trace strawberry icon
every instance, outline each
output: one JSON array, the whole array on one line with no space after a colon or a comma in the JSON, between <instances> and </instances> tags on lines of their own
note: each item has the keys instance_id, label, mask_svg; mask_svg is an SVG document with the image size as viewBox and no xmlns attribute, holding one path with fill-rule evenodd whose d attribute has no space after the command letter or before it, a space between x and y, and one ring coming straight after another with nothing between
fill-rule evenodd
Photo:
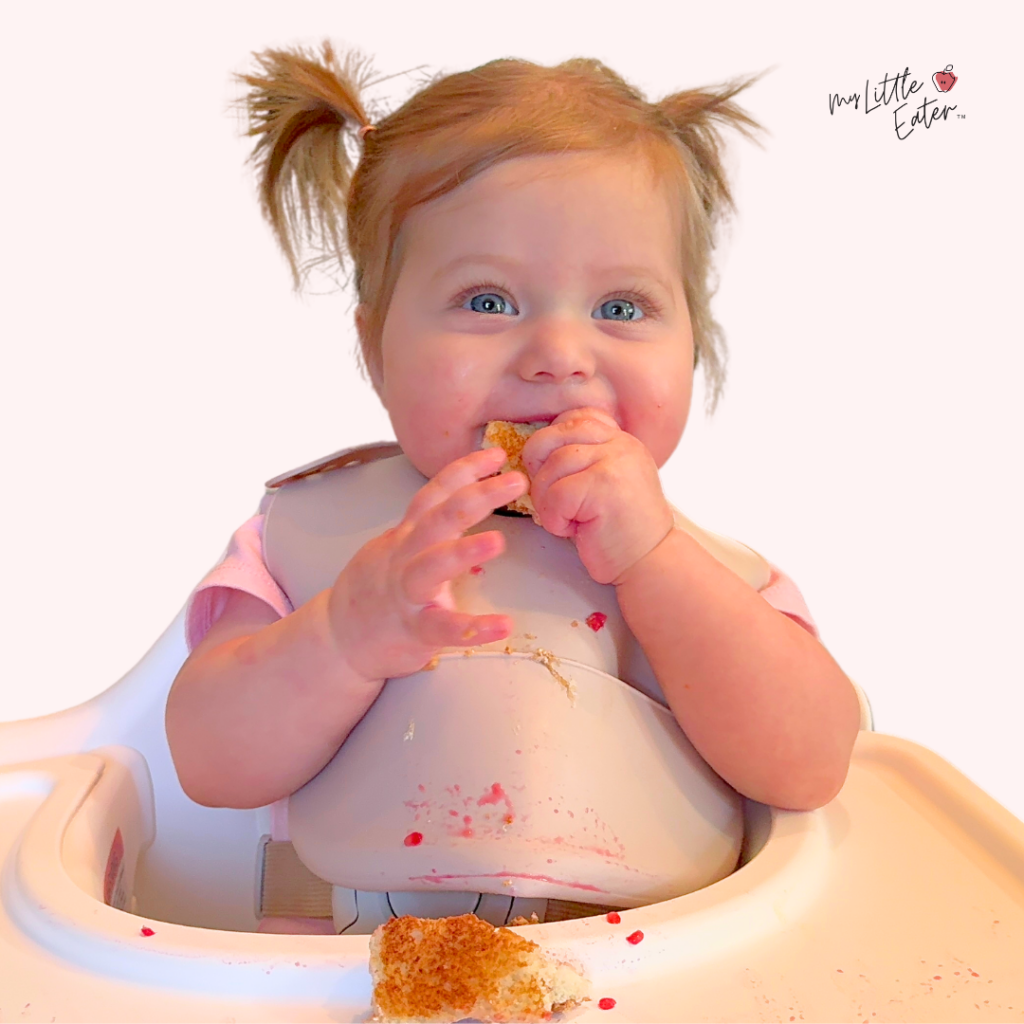
<instances>
[{"instance_id":1,"label":"strawberry icon","mask_svg":"<svg viewBox=\"0 0 1024 1024\"><path fill-rule=\"evenodd\" d=\"M950 91L957 81L959 77L952 73L953 66L951 64L946 66L943 71L935 73L932 77L933 83L938 90L942 92L946 92Z\"/></svg>"}]
</instances>

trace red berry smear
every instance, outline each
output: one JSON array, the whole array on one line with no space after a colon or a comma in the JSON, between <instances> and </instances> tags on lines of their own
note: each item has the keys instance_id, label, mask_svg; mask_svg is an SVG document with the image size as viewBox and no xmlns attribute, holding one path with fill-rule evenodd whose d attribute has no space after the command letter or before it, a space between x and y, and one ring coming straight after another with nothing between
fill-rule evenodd
<instances>
[{"instance_id":1,"label":"red berry smear","mask_svg":"<svg viewBox=\"0 0 1024 1024\"><path fill-rule=\"evenodd\" d=\"M141 936L145 937L149 937L155 934L154 930L147 926L143 926L140 930Z\"/></svg>"},{"instance_id":2,"label":"red berry smear","mask_svg":"<svg viewBox=\"0 0 1024 1024\"><path fill-rule=\"evenodd\" d=\"M419 832L411 832L404 838L404 844L408 847L417 846L423 842L423 834Z\"/></svg>"},{"instance_id":3,"label":"red berry smear","mask_svg":"<svg viewBox=\"0 0 1024 1024\"><path fill-rule=\"evenodd\" d=\"M483 567L479 565L471 566L470 573L475 575L482 574L484 571Z\"/></svg>"},{"instance_id":4,"label":"red berry smear","mask_svg":"<svg viewBox=\"0 0 1024 1024\"><path fill-rule=\"evenodd\" d=\"M613 924L617 924L621 922L621 915L617 912L613 911L608 913L606 919L609 923Z\"/></svg>"},{"instance_id":5,"label":"red berry smear","mask_svg":"<svg viewBox=\"0 0 1024 1024\"><path fill-rule=\"evenodd\" d=\"M596 632L603 628L607 620L607 614L598 611L592 613L587 617L586 622L589 627Z\"/></svg>"},{"instance_id":6,"label":"red berry smear","mask_svg":"<svg viewBox=\"0 0 1024 1024\"><path fill-rule=\"evenodd\" d=\"M628 942L635 945L639 943L643 940L644 936L642 930L638 930L626 937Z\"/></svg>"},{"instance_id":7,"label":"red berry smear","mask_svg":"<svg viewBox=\"0 0 1024 1024\"><path fill-rule=\"evenodd\" d=\"M609 1010L614 1008L616 1004L615 998L605 997L599 1000L599 1008L603 1010Z\"/></svg>"}]
</instances>

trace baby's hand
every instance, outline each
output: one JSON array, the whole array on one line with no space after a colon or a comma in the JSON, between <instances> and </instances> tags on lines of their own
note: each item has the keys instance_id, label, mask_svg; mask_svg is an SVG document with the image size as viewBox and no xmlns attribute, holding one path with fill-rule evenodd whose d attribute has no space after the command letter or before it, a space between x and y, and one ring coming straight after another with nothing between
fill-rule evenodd
<instances>
[{"instance_id":1,"label":"baby's hand","mask_svg":"<svg viewBox=\"0 0 1024 1024\"><path fill-rule=\"evenodd\" d=\"M511 617L497 614L477 616L456 611L450 581L458 575L502 553L505 539L498 530L464 537L464 532L504 505L526 493L528 482L521 472L492 476L506 459L502 448L476 451L447 465L414 496L401 523L361 547L337 579L327 604L334 641L353 669L369 682L418 672L442 647L484 644L510 635L513 628Z\"/></svg>"},{"instance_id":2,"label":"baby's hand","mask_svg":"<svg viewBox=\"0 0 1024 1024\"><path fill-rule=\"evenodd\" d=\"M649 450L638 438L622 430L611 415L590 407L560 413L549 425L536 431L525 443L521 456L531 478L530 494L543 527L555 536L571 538L591 578L603 584L619 582L629 569L659 544L673 528L673 513L662 491L657 466Z\"/></svg>"}]
</instances>

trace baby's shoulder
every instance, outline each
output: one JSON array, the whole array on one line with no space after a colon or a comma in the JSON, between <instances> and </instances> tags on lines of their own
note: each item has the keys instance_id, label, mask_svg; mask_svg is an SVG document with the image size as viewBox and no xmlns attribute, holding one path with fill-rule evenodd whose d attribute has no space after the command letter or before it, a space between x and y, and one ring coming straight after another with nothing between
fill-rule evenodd
<instances>
[{"instance_id":1,"label":"baby's shoulder","mask_svg":"<svg viewBox=\"0 0 1024 1024\"><path fill-rule=\"evenodd\" d=\"M395 442L382 441L354 446L338 451L297 468L278 475L266 482L265 487L269 490L275 490L300 480L350 466L361 465L396 456L402 454L402 448Z\"/></svg>"},{"instance_id":2,"label":"baby's shoulder","mask_svg":"<svg viewBox=\"0 0 1024 1024\"><path fill-rule=\"evenodd\" d=\"M719 561L754 588L759 591L765 588L770 581L772 570L767 560L747 546L733 539L713 533L698 526L681 513L678 509L672 506L675 526L687 533Z\"/></svg>"}]
</instances>

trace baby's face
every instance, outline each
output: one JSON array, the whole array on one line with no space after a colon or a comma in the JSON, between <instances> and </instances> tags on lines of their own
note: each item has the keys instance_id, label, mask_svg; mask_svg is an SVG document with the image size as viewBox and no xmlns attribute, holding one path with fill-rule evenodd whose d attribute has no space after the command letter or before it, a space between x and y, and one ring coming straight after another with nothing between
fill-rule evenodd
<instances>
[{"instance_id":1,"label":"baby's face","mask_svg":"<svg viewBox=\"0 0 1024 1024\"><path fill-rule=\"evenodd\" d=\"M589 406L611 414L622 428L645 443L660 468L682 436L692 398L693 338L679 264L679 216L639 158L586 154L527 157L503 162L435 201L414 209L401 229L402 263L382 335L382 374L372 371L375 386L388 411L400 445L421 474L431 478L446 464L480 447L485 423L492 420L549 421L565 410Z\"/></svg>"}]
</instances>

